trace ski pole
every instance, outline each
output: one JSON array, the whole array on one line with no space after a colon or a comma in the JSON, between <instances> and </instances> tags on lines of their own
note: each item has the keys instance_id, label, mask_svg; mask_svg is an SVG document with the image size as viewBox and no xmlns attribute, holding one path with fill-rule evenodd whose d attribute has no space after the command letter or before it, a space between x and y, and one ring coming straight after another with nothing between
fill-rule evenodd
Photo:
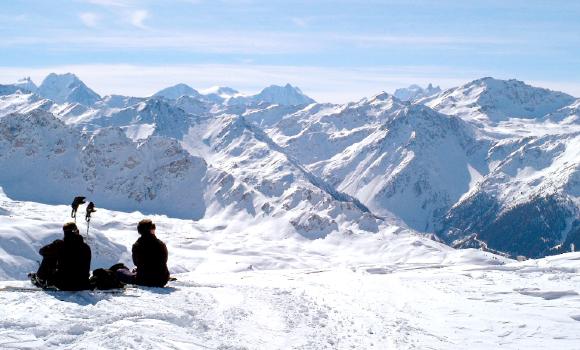
<instances>
[{"instance_id":1,"label":"ski pole","mask_svg":"<svg viewBox=\"0 0 580 350\"><path fill-rule=\"evenodd\" d=\"M87 239L89 239L89 231L90 227L91 215L93 212L96 212L96 209L94 209L95 206L93 202L89 202L86 209L85 220L87 223Z\"/></svg>"}]
</instances>

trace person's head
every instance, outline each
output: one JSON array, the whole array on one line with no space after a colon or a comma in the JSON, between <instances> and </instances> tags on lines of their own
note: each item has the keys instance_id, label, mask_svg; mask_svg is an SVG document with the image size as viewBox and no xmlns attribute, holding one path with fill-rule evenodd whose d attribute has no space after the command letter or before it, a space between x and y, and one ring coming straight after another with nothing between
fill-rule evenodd
<instances>
[{"instance_id":1,"label":"person's head","mask_svg":"<svg viewBox=\"0 0 580 350\"><path fill-rule=\"evenodd\" d=\"M79 231L77 225L73 222L69 222L64 225L63 224L63 228L64 236L67 237L79 235Z\"/></svg>"},{"instance_id":2,"label":"person's head","mask_svg":"<svg viewBox=\"0 0 580 350\"><path fill-rule=\"evenodd\" d=\"M144 219L139 222L137 226L137 230L140 235L153 234L156 228L155 224L149 219Z\"/></svg>"}]
</instances>

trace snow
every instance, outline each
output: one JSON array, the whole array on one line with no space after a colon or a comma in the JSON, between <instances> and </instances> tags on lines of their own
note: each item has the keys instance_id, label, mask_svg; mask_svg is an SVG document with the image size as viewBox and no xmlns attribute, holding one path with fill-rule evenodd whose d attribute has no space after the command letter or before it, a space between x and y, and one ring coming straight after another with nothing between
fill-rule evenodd
<instances>
[{"instance_id":1,"label":"snow","mask_svg":"<svg viewBox=\"0 0 580 350\"><path fill-rule=\"evenodd\" d=\"M152 97L163 97L169 99L177 99L182 96L186 96L201 97L200 93L196 90L185 84L178 84L173 86L163 89L153 95Z\"/></svg>"},{"instance_id":2,"label":"snow","mask_svg":"<svg viewBox=\"0 0 580 350\"><path fill-rule=\"evenodd\" d=\"M245 95L236 90L232 88L228 87L214 86L209 88L200 90L200 93L204 95L208 99L214 102L219 103L223 102L231 98L244 96Z\"/></svg>"},{"instance_id":3,"label":"snow","mask_svg":"<svg viewBox=\"0 0 580 350\"><path fill-rule=\"evenodd\" d=\"M34 82L32 81L30 77L25 77L21 79L20 79L15 83L13 85L23 89L30 92L35 93L38 88Z\"/></svg>"},{"instance_id":4,"label":"snow","mask_svg":"<svg viewBox=\"0 0 580 350\"><path fill-rule=\"evenodd\" d=\"M289 84L283 86L272 85L265 88L258 94L249 96L236 96L229 98L226 102L233 105L242 104L257 104L265 102L265 103L281 105L307 105L315 102L313 99L305 95L300 89Z\"/></svg>"},{"instance_id":5,"label":"snow","mask_svg":"<svg viewBox=\"0 0 580 350\"><path fill-rule=\"evenodd\" d=\"M267 349L426 348L440 349L493 348L519 349L574 348L578 341L580 252L518 263L475 250L455 250L405 231L385 231L377 235L328 237L324 240L266 239L270 228L257 225L241 232L229 227L215 228L211 220L192 221L153 216L158 225L158 236L168 244L170 253L169 268L178 279L166 288L130 288L120 295L95 291L54 292L0 291L0 343L5 349L108 348L224 349L229 348ZM9 212L0 215L0 240L1 288L7 286L30 287L23 274L34 269L37 248L59 236L60 223L67 220L70 207L15 201L1 195L0 208ZM93 219L88 241L93 251L93 268L120 261L130 265L129 247L137 237L134 226L143 214L116 212L99 208ZM238 224L223 221L228 227Z\"/></svg>"},{"instance_id":6,"label":"snow","mask_svg":"<svg viewBox=\"0 0 580 350\"><path fill-rule=\"evenodd\" d=\"M155 129L155 124L139 124L137 125L130 125L122 128L127 136L129 138L134 141L144 140L150 137L154 133Z\"/></svg>"},{"instance_id":7,"label":"snow","mask_svg":"<svg viewBox=\"0 0 580 350\"><path fill-rule=\"evenodd\" d=\"M539 118L568 105L574 101L573 97L563 93L537 87L533 87L515 79L507 80L500 80L486 77L455 88L444 91L437 95L420 99L415 103L422 103L443 113L461 116L474 122L486 124L502 121L511 118Z\"/></svg>"},{"instance_id":8,"label":"snow","mask_svg":"<svg viewBox=\"0 0 580 350\"><path fill-rule=\"evenodd\" d=\"M100 100L100 96L84 84L78 77L71 73L60 74L50 73L44 80L37 90L38 95L49 99L57 103L71 102L72 103L76 102L87 106L91 106Z\"/></svg>"},{"instance_id":9,"label":"snow","mask_svg":"<svg viewBox=\"0 0 580 350\"><path fill-rule=\"evenodd\" d=\"M437 94L441 92L440 86L434 87L430 84L425 88L420 87L419 85L414 84L406 88L401 88L396 90L393 94L395 97L402 101L407 101L412 102L423 98L427 98Z\"/></svg>"},{"instance_id":10,"label":"snow","mask_svg":"<svg viewBox=\"0 0 580 350\"><path fill-rule=\"evenodd\" d=\"M0 85L0 286L27 286L26 273L36 269L39 247L61 236L61 225L70 219L68 204L74 195L86 195L99 206L88 234L81 228L93 250L92 268L106 267L120 261L131 266L130 248L136 237L135 224L147 214L157 223L159 236L170 246L169 269L180 279L166 289L130 288L124 294L0 291L0 348L390 348L481 349L498 348L574 348L578 340L578 253L518 262L475 249L456 250L431 239L464 240L493 226L506 242L528 256L542 256L577 240L580 209L580 147L579 100L565 94L530 86L518 81L484 78L441 93L404 102L385 92L344 105L318 104L291 85L266 87L259 95L244 95L230 88L216 87L199 93L182 83L168 89L166 97L97 96L74 75L49 75L35 94L13 85ZM532 208L513 217L546 224L532 227L510 226L520 219L498 224L497 220L526 205ZM552 207L538 208L541 199L551 200ZM497 248L484 240L474 247ZM524 250L534 242L536 250Z\"/></svg>"}]
</instances>

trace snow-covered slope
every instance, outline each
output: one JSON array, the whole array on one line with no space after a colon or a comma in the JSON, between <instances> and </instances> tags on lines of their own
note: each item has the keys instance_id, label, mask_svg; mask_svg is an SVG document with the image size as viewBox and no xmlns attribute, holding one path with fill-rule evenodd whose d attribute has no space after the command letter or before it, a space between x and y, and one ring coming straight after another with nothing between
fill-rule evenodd
<instances>
[{"instance_id":1,"label":"snow-covered slope","mask_svg":"<svg viewBox=\"0 0 580 350\"><path fill-rule=\"evenodd\" d=\"M378 215L390 217L394 214L412 228L422 231L433 230L435 220L455 203L487 170L485 158L490 141L479 135L474 128L458 118L445 116L423 106L407 105L385 93L370 98L342 106L313 105L285 117L267 130L275 141L296 158L301 160L311 171L325 179L336 188L357 198Z\"/></svg>"},{"instance_id":2,"label":"snow-covered slope","mask_svg":"<svg viewBox=\"0 0 580 350\"><path fill-rule=\"evenodd\" d=\"M77 130L63 123L51 114L42 110L36 110L25 114L11 114L0 119L0 164L5 169L0 176L0 180L7 194L16 198L37 200L49 203L67 203L72 196L82 193L92 197L104 207L126 210L137 208L148 213L164 213L175 217L200 218L204 216L209 205L223 209L229 205L238 206L238 193L233 194L219 185L219 180L228 175L211 167L201 158L193 156L184 151L176 140L154 136L139 144L133 143L122 130L114 127L100 129L93 134L82 134ZM214 192L221 191L221 201L217 204L213 199ZM234 190L245 193L242 186Z\"/></svg>"},{"instance_id":3,"label":"snow-covered slope","mask_svg":"<svg viewBox=\"0 0 580 350\"><path fill-rule=\"evenodd\" d=\"M323 240L271 239L272 231L265 225L240 226L238 221L225 219L219 227L211 220L192 221L153 216L158 228L157 235L169 245L169 270L179 279L165 288L130 288L120 295L98 292L39 292L4 290L5 286L29 288L25 273L36 268L37 250L44 244L59 237L62 222L69 219L70 206L51 206L13 200L0 193L0 302L2 312L0 342L5 348L40 349L80 348L124 349L159 348L181 349L227 348L267 349L417 348L448 349L481 348L574 349L579 340L576 330L580 314L578 253L519 263L474 250L456 250L407 232L383 232L377 235L346 236L337 233ZM88 240L93 252L93 269L121 261L131 267L130 247L137 237L134 227L143 214L116 212L99 208L93 216ZM80 223L82 233L86 236L85 225Z\"/></svg>"},{"instance_id":4,"label":"snow-covered slope","mask_svg":"<svg viewBox=\"0 0 580 350\"><path fill-rule=\"evenodd\" d=\"M539 257L553 252L568 251L571 243L577 242L580 238L580 132L563 135L552 135L525 139L507 140L496 144L490 151L489 157L493 170L471 191L446 215L444 227L440 232L441 237L456 243L475 234L477 239L482 240L491 248L512 254Z\"/></svg>"},{"instance_id":5,"label":"snow-covered slope","mask_svg":"<svg viewBox=\"0 0 580 350\"><path fill-rule=\"evenodd\" d=\"M18 93L22 94L26 94L30 93L30 92L22 88L15 85L6 85L0 84L0 96L5 96L14 94Z\"/></svg>"},{"instance_id":6,"label":"snow-covered slope","mask_svg":"<svg viewBox=\"0 0 580 350\"><path fill-rule=\"evenodd\" d=\"M440 215L450 208L487 170L484 158L488 140L478 138L474 129L458 118L445 116L422 106L409 106L396 112L377 130L361 141L350 146L327 161L316 164L325 178L330 178L337 187L359 199L378 215L394 214L415 230L428 232L432 230Z\"/></svg>"},{"instance_id":7,"label":"snow-covered slope","mask_svg":"<svg viewBox=\"0 0 580 350\"><path fill-rule=\"evenodd\" d=\"M117 95L107 95L102 98L102 100L97 103L96 107L114 108L118 108L120 109L129 107L145 100L145 98L133 97L129 96Z\"/></svg>"},{"instance_id":8,"label":"snow-covered slope","mask_svg":"<svg viewBox=\"0 0 580 350\"><path fill-rule=\"evenodd\" d=\"M577 99L569 105L562 108L555 112L549 114L544 117L545 120L549 122L554 122L565 125L572 124L580 124L580 99Z\"/></svg>"},{"instance_id":9,"label":"snow-covered slope","mask_svg":"<svg viewBox=\"0 0 580 350\"><path fill-rule=\"evenodd\" d=\"M364 99L356 103L351 103L344 105L314 104L282 117L278 122L272 117L265 118L268 122L271 118L275 123L269 122L265 125L267 131L275 141L283 147L291 154L305 164L309 166L317 162L329 159L353 144L359 142L375 131L395 112L404 107L402 102L385 93L381 93L368 99ZM262 124L262 119L252 118L257 124Z\"/></svg>"},{"instance_id":10,"label":"snow-covered slope","mask_svg":"<svg viewBox=\"0 0 580 350\"><path fill-rule=\"evenodd\" d=\"M99 127L106 127L113 126L123 128L126 132L128 137L135 141L145 139L151 135L157 135L179 139L186 133L193 119L192 115L179 108L174 106L164 99L156 98L151 98L131 106L100 117L90 120L91 123Z\"/></svg>"},{"instance_id":11,"label":"snow-covered slope","mask_svg":"<svg viewBox=\"0 0 580 350\"><path fill-rule=\"evenodd\" d=\"M406 88L400 88L396 90L393 94L395 97L402 101L406 101L411 102L424 98L430 97L440 93L442 89L438 86L434 88L432 84L430 84L425 88L420 87L419 85L414 84Z\"/></svg>"},{"instance_id":12,"label":"snow-covered slope","mask_svg":"<svg viewBox=\"0 0 580 350\"><path fill-rule=\"evenodd\" d=\"M574 102L574 97L563 93L531 86L517 80L500 80L487 77L470 82L462 86L447 90L437 95L418 100L417 103L422 103L440 112L451 115L456 115L477 122L497 122L512 118L539 118Z\"/></svg>"},{"instance_id":13,"label":"snow-covered slope","mask_svg":"<svg viewBox=\"0 0 580 350\"><path fill-rule=\"evenodd\" d=\"M31 110L38 109L49 110L54 107L54 103L52 101L42 98L37 95L29 93L21 93L19 89L15 92L4 96L0 95L0 117L12 113L17 112L26 113ZM2 87L0 86L0 91Z\"/></svg>"},{"instance_id":14,"label":"snow-covered slope","mask_svg":"<svg viewBox=\"0 0 580 350\"><path fill-rule=\"evenodd\" d=\"M210 114L215 107L215 105L206 99L202 99L190 96L181 96L173 102L173 106L177 107L190 114L199 116L206 115Z\"/></svg>"},{"instance_id":15,"label":"snow-covered slope","mask_svg":"<svg viewBox=\"0 0 580 350\"><path fill-rule=\"evenodd\" d=\"M364 232L377 232L382 222L369 213L357 200L337 191L322 180L309 172L278 146L262 131L246 121L244 117L226 115L215 119L208 120L206 125L198 124L191 129L189 134L182 142L191 153L199 152L199 141L200 135L208 149L202 152L211 164L231 174L251 188L262 198L255 215L266 221L270 218L283 218L292 225L294 230L304 237L313 238L323 237L334 231L357 233Z\"/></svg>"},{"instance_id":16,"label":"snow-covered slope","mask_svg":"<svg viewBox=\"0 0 580 350\"><path fill-rule=\"evenodd\" d=\"M100 100L100 96L88 87L75 75L71 73L59 74L52 73L47 76L39 87L36 94L49 99L57 103L63 103L67 102L74 103L79 103L87 106L91 106Z\"/></svg>"},{"instance_id":17,"label":"snow-covered slope","mask_svg":"<svg viewBox=\"0 0 580 350\"><path fill-rule=\"evenodd\" d=\"M36 85L31 79L30 77L27 77L20 79L15 83L13 85L33 93L37 91L38 87Z\"/></svg>"}]
</instances>

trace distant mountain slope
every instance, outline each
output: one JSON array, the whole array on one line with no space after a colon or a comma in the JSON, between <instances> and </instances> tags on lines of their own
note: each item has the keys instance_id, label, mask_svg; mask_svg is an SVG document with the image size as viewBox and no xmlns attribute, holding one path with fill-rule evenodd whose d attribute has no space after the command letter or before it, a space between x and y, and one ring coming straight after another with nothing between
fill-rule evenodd
<instances>
[{"instance_id":1,"label":"distant mountain slope","mask_svg":"<svg viewBox=\"0 0 580 350\"><path fill-rule=\"evenodd\" d=\"M545 116L544 119L545 121L554 122L566 125L573 124L580 125L580 99L577 99L571 103L571 104Z\"/></svg>"},{"instance_id":2,"label":"distant mountain slope","mask_svg":"<svg viewBox=\"0 0 580 350\"><path fill-rule=\"evenodd\" d=\"M106 127L113 126L123 128L129 137L135 141L145 139L151 135L170 137L175 139L179 139L187 132L193 116L163 99L157 98L150 98L136 104L101 117L90 120L90 123L94 124L100 127Z\"/></svg>"},{"instance_id":3,"label":"distant mountain slope","mask_svg":"<svg viewBox=\"0 0 580 350\"><path fill-rule=\"evenodd\" d=\"M318 238L323 237L334 231L349 232L371 231L376 232L381 221L374 217L355 199L336 190L308 171L271 140L263 131L246 121L244 117L224 115L194 126L190 130L190 136L183 139L187 149L199 147L196 139L203 136L203 142L209 149L205 152L207 160L216 167L230 173L261 195L265 201L254 215L268 217L287 217L297 232L308 238Z\"/></svg>"},{"instance_id":4,"label":"distant mountain slope","mask_svg":"<svg viewBox=\"0 0 580 350\"><path fill-rule=\"evenodd\" d=\"M489 157L494 167L486 177L447 213L442 228L438 233L445 239L452 243L474 234L494 249L512 254L536 257L548 254L550 250L569 239L578 239L572 237L580 224L580 131L566 135L551 135L539 138L534 137L521 140L509 140L496 144L490 151Z\"/></svg>"},{"instance_id":5,"label":"distant mountain slope","mask_svg":"<svg viewBox=\"0 0 580 350\"><path fill-rule=\"evenodd\" d=\"M266 129L273 139L291 154L309 167L313 164L331 158L353 144L360 141L375 131L396 111L404 107L404 103L385 93L381 93L368 99L363 99L359 102L342 105L316 104L306 107L280 118L278 122L266 124Z\"/></svg>"},{"instance_id":6,"label":"distant mountain slope","mask_svg":"<svg viewBox=\"0 0 580 350\"><path fill-rule=\"evenodd\" d=\"M413 84L406 88L400 88L396 90L393 94L395 97L402 101L408 102L412 102L416 100L424 98L433 96L440 93L442 89L438 86L434 88L432 84L430 84L425 88L423 88L418 85Z\"/></svg>"},{"instance_id":7,"label":"distant mountain slope","mask_svg":"<svg viewBox=\"0 0 580 350\"><path fill-rule=\"evenodd\" d=\"M479 247L512 255L540 256L569 250L580 243L580 170L580 131L578 100L566 94L530 86L518 81L483 78L427 98L405 102L385 92L343 105L316 103L292 85L267 87L260 94L249 96L228 88L218 88L196 95L185 86L174 87L176 98L109 95L91 104L69 101L70 85L62 84L67 101L57 102L13 85L0 86L0 164L5 170L0 177L0 184L10 195L42 201L58 201L76 191L101 192L100 201L119 209L142 207L146 211L193 218L230 215L242 215L242 221L284 227L284 233L311 239L324 238L333 232L370 233L403 226L441 239L455 247ZM59 82L72 78L73 89L84 89L76 77L50 75ZM70 186L71 192L56 193L64 183ZM183 203L169 203L171 196L183 197Z\"/></svg>"},{"instance_id":8,"label":"distant mountain slope","mask_svg":"<svg viewBox=\"0 0 580 350\"><path fill-rule=\"evenodd\" d=\"M396 111L373 133L328 160L315 165L322 173L323 177L328 178L340 189L358 198L377 214L393 213L415 230L427 232L431 231L442 213L449 209L487 170L484 159L489 140L478 137L476 131L469 125L458 118L445 116L423 106L409 106Z\"/></svg>"},{"instance_id":9,"label":"distant mountain slope","mask_svg":"<svg viewBox=\"0 0 580 350\"><path fill-rule=\"evenodd\" d=\"M511 118L539 118L574 102L574 97L563 93L541 88L534 87L517 80L500 80L486 77L455 88L450 89L434 96L425 98L417 101L445 114L454 115L477 122L497 122Z\"/></svg>"},{"instance_id":10,"label":"distant mountain slope","mask_svg":"<svg viewBox=\"0 0 580 350\"><path fill-rule=\"evenodd\" d=\"M190 96L198 98L202 96L198 91L187 85L181 83L161 90L153 95L152 97L161 97L169 99L177 99L182 96Z\"/></svg>"},{"instance_id":11,"label":"distant mountain slope","mask_svg":"<svg viewBox=\"0 0 580 350\"><path fill-rule=\"evenodd\" d=\"M227 104L248 104L246 103L257 104L263 102L280 105L307 105L315 102L313 99L305 95L300 89L289 84L283 86L272 85L265 88L258 94L250 96L241 96L233 97L227 100Z\"/></svg>"},{"instance_id":12,"label":"distant mountain slope","mask_svg":"<svg viewBox=\"0 0 580 350\"><path fill-rule=\"evenodd\" d=\"M177 217L198 219L204 216L210 201L215 208L213 193L219 190L221 194L221 208L239 205L240 196L244 194L243 185L229 191L218 184L226 174L210 167L202 158L193 156L183 150L176 140L162 137L152 137L139 144L132 143L119 128L103 128L92 134L83 134L63 123L51 114L42 110L35 110L26 114L11 114L0 119L0 165L5 169L0 176L0 180L6 193L13 198L30 199L48 203L66 203L75 195L82 193L88 195L103 207L121 210L139 210L150 213L163 213Z\"/></svg>"},{"instance_id":13,"label":"distant mountain slope","mask_svg":"<svg viewBox=\"0 0 580 350\"><path fill-rule=\"evenodd\" d=\"M11 85L13 85L28 91L35 93L36 92L38 88L34 82L32 81L30 77L27 77L20 79L15 83Z\"/></svg>"},{"instance_id":14,"label":"distant mountain slope","mask_svg":"<svg viewBox=\"0 0 580 350\"><path fill-rule=\"evenodd\" d=\"M37 93L41 96L49 99L57 103L63 103L67 102L74 103L79 103L87 106L91 106L100 100L100 96L88 87L75 75L71 73L60 74L50 73L38 88Z\"/></svg>"}]
</instances>

